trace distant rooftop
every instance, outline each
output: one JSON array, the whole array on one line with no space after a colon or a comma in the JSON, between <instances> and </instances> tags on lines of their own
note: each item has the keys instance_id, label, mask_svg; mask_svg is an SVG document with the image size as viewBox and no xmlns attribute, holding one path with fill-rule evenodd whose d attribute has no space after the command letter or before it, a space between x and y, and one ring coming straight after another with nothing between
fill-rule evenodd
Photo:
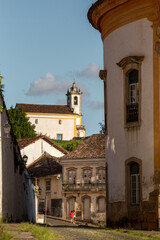
<instances>
[{"instance_id":1,"label":"distant rooftop","mask_svg":"<svg viewBox=\"0 0 160 240\"><path fill-rule=\"evenodd\" d=\"M27 167L29 171L29 172L33 174L33 177L44 177L52 175L61 174L62 172L62 166L58 163L56 162L56 158L48 154L43 154L43 155Z\"/></svg>"},{"instance_id":2,"label":"distant rooftop","mask_svg":"<svg viewBox=\"0 0 160 240\"><path fill-rule=\"evenodd\" d=\"M63 153L66 154L68 153L68 151L49 138L46 136L38 136L34 137L21 139L17 139L17 140L20 150L33 143L39 140L40 139L42 139L57 149Z\"/></svg>"},{"instance_id":3,"label":"distant rooftop","mask_svg":"<svg viewBox=\"0 0 160 240\"><path fill-rule=\"evenodd\" d=\"M35 104L31 104L17 103L16 106L16 108L23 108L21 109L25 112L32 113L50 113L67 114L74 114L72 110L68 107L70 106L64 105L51 105Z\"/></svg>"},{"instance_id":4,"label":"distant rooftop","mask_svg":"<svg viewBox=\"0 0 160 240\"><path fill-rule=\"evenodd\" d=\"M84 158L88 159L97 158L105 158L105 135L103 134L95 134L85 140L71 152L61 157L60 160L67 159L80 159Z\"/></svg>"}]
</instances>

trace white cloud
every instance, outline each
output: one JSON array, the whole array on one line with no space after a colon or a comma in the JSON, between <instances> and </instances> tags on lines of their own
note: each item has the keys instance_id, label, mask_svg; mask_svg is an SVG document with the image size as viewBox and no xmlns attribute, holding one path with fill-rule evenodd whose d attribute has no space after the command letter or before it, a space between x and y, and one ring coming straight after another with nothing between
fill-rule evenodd
<instances>
[{"instance_id":1,"label":"white cloud","mask_svg":"<svg viewBox=\"0 0 160 240\"><path fill-rule=\"evenodd\" d=\"M51 94L62 94L67 92L67 90L68 88L69 90L73 83L74 82L70 80L64 81L56 81L56 80L55 76L50 73L46 73L43 77L37 80L36 80L30 84L30 87L26 94L26 95L33 96L39 96ZM86 88L85 85L79 82L76 82L77 87L81 89L82 92L84 92L84 95L89 96L89 93Z\"/></svg>"},{"instance_id":2,"label":"white cloud","mask_svg":"<svg viewBox=\"0 0 160 240\"><path fill-rule=\"evenodd\" d=\"M77 77L88 78L98 78L99 74L100 66L95 63L90 63L87 68L83 70L76 73Z\"/></svg>"}]
</instances>

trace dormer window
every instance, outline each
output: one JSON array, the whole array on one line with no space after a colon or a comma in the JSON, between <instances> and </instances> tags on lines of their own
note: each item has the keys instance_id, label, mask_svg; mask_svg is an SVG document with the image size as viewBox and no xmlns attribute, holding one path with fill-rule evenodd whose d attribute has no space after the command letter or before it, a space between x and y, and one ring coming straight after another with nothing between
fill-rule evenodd
<instances>
[{"instance_id":1,"label":"dormer window","mask_svg":"<svg viewBox=\"0 0 160 240\"><path fill-rule=\"evenodd\" d=\"M74 98L74 105L78 105L78 97L76 95Z\"/></svg>"}]
</instances>

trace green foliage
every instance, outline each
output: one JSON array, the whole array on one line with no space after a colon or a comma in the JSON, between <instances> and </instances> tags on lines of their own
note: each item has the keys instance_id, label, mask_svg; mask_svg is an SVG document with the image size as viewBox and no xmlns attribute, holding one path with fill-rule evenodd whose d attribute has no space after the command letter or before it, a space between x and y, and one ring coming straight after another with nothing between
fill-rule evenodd
<instances>
[{"instance_id":1,"label":"green foliage","mask_svg":"<svg viewBox=\"0 0 160 240\"><path fill-rule=\"evenodd\" d=\"M105 132L105 124L103 123L104 121L103 122L99 122L100 128L99 134L100 132L100 134L104 134Z\"/></svg>"},{"instance_id":2,"label":"green foliage","mask_svg":"<svg viewBox=\"0 0 160 240\"><path fill-rule=\"evenodd\" d=\"M0 225L0 240L8 240L12 238L13 236L5 230L4 226Z\"/></svg>"},{"instance_id":3,"label":"green foliage","mask_svg":"<svg viewBox=\"0 0 160 240\"><path fill-rule=\"evenodd\" d=\"M68 141L58 140L52 140L54 141L58 144L64 148L69 151L71 151L75 148L80 144L81 144L83 140L72 140Z\"/></svg>"},{"instance_id":4,"label":"green foliage","mask_svg":"<svg viewBox=\"0 0 160 240\"><path fill-rule=\"evenodd\" d=\"M41 225L42 226L38 225L29 223L21 223L23 224L19 224L21 225L19 226L21 230L30 232L37 238L35 239L42 240L62 240L64 239L63 236L59 236L59 235L54 233L54 232L47 228L47 224L45 227Z\"/></svg>"},{"instance_id":5,"label":"green foliage","mask_svg":"<svg viewBox=\"0 0 160 240\"><path fill-rule=\"evenodd\" d=\"M29 118L27 118L26 113L20 108L15 108L11 107L8 111L8 115L10 120L10 122L12 125L13 131L17 139L32 137L36 136L36 133L34 129L35 129L35 125L33 125L29 122Z\"/></svg>"}]
</instances>

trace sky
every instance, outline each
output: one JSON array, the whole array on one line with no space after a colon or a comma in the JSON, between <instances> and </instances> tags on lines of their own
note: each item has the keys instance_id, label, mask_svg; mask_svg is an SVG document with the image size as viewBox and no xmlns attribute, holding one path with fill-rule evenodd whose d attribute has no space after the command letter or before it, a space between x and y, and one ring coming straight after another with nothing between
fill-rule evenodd
<instances>
[{"instance_id":1,"label":"sky","mask_svg":"<svg viewBox=\"0 0 160 240\"><path fill-rule=\"evenodd\" d=\"M74 81L83 93L82 98L82 115L83 113L82 123L86 128L86 135L88 136L95 133L99 133L100 129L99 122L103 122L104 118L104 106L103 83L98 77L100 69L103 69L103 47L100 33L92 27L87 18L87 11L96 0L4 0L0 0L1 11L0 18L0 72L3 77L4 91L4 97L7 108L14 107L18 103L65 105L67 104L66 93Z\"/></svg>"}]
</instances>

